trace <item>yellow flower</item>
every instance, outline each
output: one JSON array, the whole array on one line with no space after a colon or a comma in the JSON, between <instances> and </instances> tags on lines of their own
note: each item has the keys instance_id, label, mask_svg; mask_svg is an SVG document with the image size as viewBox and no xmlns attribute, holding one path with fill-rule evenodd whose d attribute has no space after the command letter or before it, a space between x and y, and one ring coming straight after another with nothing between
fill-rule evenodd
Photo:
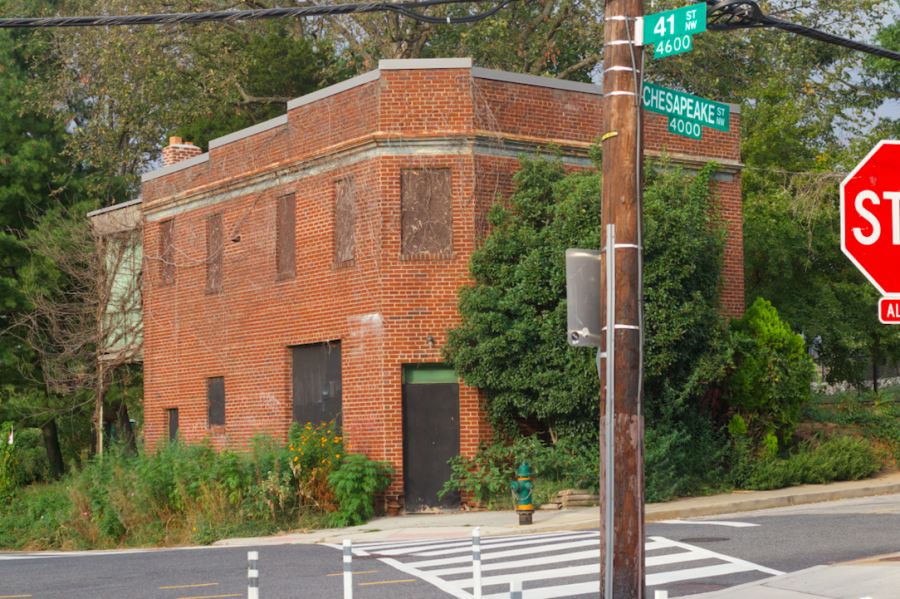
<instances>
[{"instance_id":1,"label":"yellow flower","mask_svg":"<svg viewBox=\"0 0 900 599\"><path fill-rule=\"evenodd\" d=\"M340 454L336 454L335 456L336 458L340 458Z\"/></svg>"},{"instance_id":2,"label":"yellow flower","mask_svg":"<svg viewBox=\"0 0 900 599\"><path fill-rule=\"evenodd\" d=\"M297 462L299 458L295 456L294 460L292 461Z\"/></svg>"}]
</instances>

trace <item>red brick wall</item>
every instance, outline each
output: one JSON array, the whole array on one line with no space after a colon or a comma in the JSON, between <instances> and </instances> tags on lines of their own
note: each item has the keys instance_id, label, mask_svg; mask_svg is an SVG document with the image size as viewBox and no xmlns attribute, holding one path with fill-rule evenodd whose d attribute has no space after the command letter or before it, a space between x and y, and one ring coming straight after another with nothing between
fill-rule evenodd
<instances>
[{"instance_id":1,"label":"red brick wall","mask_svg":"<svg viewBox=\"0 0 900 599\"><path fill-rule=\"evenodd\" d=\"M178 407L182 435L193 440L209 436L216 445L244 445L255 432L284 435L291 422L291 345L341 339L343 417L347 443L373 458L390 460L397 472L387 498L403 496L401 374L404 363L438 362L448 329L457 324L456 291L468 282L467 259L485 228L484 217L492 202L509 196L518 162L514 153L522 144L556 142L582 169L588 145L600 134L600 95L472 78L469 69L383 70L379 79L289 111L287 124L211 150L208 161L144 182L145 234L145 438L150 446L166 435L166 409ZM402 260L400 254L400 170L418 167L451 168L453 191L453 257L439 260ZM743 311L740 240L740 174L715 184L734 239L729 240L722 306L736 315ZM732 135L703 130L711 146L659 132L659 120L649 116L647 149L695 157L711 156L736 162L739 158L737 115L732 117ZM334 181L354 177L356 206L356 248L354 262L335 267L332 242ZM296 278L276 281L276 197L296 193ZM480 441L490 437L476 390L460 385L461 452L471 457ZM206 294L206 218L222 213L225 233L223 291ZM162 286L159 265L159 223L172 216L175 220L176 283ZM206 378L225 376L226 426L211 431L207 425ZM479 150L476 142L489 145L489 152Z\"/></svg>"}]
</instances>

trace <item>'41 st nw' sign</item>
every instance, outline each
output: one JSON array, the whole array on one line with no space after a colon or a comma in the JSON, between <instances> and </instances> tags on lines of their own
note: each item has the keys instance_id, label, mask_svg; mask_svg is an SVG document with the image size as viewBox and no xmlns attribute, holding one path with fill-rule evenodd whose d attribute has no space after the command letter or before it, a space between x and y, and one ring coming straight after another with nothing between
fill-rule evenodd
<instances>
[{"instance_id":1,"label":"'41 st nw' sign","mask_svg":"<svg viewBox=\"0 0 900 599\"><path fill-rule=\"evenodd\" d=\"M701 3L643 17L643 44L654 44L654 58L662 57L686 52L692 49L692 35L706 31L706 5Z\"/></svg>"}]
</instances>

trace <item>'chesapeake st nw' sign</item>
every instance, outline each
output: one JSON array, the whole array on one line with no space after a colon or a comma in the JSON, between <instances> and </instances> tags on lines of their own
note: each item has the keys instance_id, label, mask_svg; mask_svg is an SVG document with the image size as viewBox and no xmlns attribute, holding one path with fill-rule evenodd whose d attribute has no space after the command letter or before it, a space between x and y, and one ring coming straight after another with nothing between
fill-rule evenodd
<instances>
[{"instance_id":1,"label":"'chesapeake st nw' sign","mask_svg":"<svg viewBox=\"0 0 900 599\"><path fill-rule=\"evenodd\" d=\"M697 139L701 139L701 126L705 126L725 132L729 132L730 110L728 105L708 100L645 82L643 89L642 103L645 110L669 116L668 126L669 132Z\"/></svg>"}]
</instances>

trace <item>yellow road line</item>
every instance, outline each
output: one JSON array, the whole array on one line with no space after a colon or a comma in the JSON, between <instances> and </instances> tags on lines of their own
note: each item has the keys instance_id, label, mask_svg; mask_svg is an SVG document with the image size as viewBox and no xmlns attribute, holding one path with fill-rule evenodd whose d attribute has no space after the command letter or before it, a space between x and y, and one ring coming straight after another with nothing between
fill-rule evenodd
<instances>
[{"instance_id":1,"label":"yellow road line","mask_svg":"<svg viewBox=\"0 0 900 599\"><path fill-rule=\"evenodd\" d=\"M397 583L408 582L412 582L416 579L408 579L404 580L386 581L373 582L363 583L359 583L360 586L369 585L384 584Z\"/></svg>"},{"instance_id":2,"label":"yellow road line","mask_svg":"<svg viewBox=\"0 0 900 599\"><path fill-rule=\"evenodd\" d=\"M28 598L33 596L31 595L16 595L14 596L0 596L0 599L11 599Z\"/></svg>"},{"instance_id":3,"label":"yellow road line","mask_svg":"<svg viewBox=\"0 0 900 599\"><path fill-rule=\"evenodd\" d=\"M214 599L228 597L244 597L243 593L241 594L235 594L223 595L209 596L195 597L179 598L182 599Z\"/></svg>"},{"instance_id":4,"label":"yellow road line","mask_svg":"<svg viewBox=\"0 0 900 599\"><path fill-rule=\"evenodd\" d=\"M376 573L379 571L364 571L362 572L353 572L354 576L356 574L361 574ZM331 574L325 575L330 577L335 576L343 576L343 573L337 573L335 574Z\"/></svg>"},{"instance_id":5,"label":"yellow road line","mask_svg":"<svg viewBox=\"0 0 900 599\"><path fill-rule=\"evenodd\" d=\"M197 587L214 586L220 583L202 583L204 584L185 585L175 586L171 586L157 587L160 589L167 589L190 588Z\"/></svg>"}]
</instances>

